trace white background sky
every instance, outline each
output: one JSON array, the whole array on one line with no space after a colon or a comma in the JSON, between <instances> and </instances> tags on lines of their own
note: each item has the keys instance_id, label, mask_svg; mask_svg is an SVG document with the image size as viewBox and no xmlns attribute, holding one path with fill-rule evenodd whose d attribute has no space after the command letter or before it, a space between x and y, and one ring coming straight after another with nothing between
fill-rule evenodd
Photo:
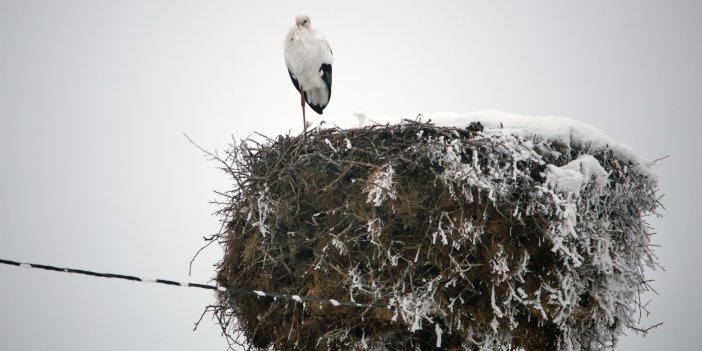
<instances>
[{"instance_id":1,"label":"white background sky","mask_svg":"<svg viewBox=\"0 0 702 351\"><path fill-rule=\"evenodd\" d=\"M232 1L66 1L0 0L0 258L127 274L205 282L215 275L212 265L222 256L218 249L209 250L196 262L192 278L187 277L189 260L202 243L201 237L217 231L213 190L228 190L229 180L181 135L185 132L206 149L224 149L232 134L243 138L256 130L271 136L301 129L299 98L284 67L282 40L297 14L306 13L329 40L335 54L333 95L324 116L329 121L348 119L356 111L400 117L442 111L467 112L491 108L519 114L569 116L591 124L650 159L673 155L657 166L666 208L663 219L655 219L659 259L668 271L652 273L659 296L648 306L654 315L646 323L666 323L647 337L623 337L619 350L691 349L699 340L698 317L702 312L700 271L702 242L699 227L699 133L702 110L702 21L702 3L695 1L363 1L238 2ZM70 275L0 266L0 350L226 350L217 326L208 319L197 332L190 331L205 306L215 301L211 292Z\"/></svg>"}]
</instances>

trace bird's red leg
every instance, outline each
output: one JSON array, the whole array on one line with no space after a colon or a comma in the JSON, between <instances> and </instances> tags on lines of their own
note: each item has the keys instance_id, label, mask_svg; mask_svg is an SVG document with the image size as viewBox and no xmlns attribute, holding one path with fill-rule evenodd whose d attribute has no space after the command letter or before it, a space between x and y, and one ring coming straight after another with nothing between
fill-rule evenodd
<instances>
[{"instance_id":1,"label":"bird's red leg","mask_svg":"<svg viewBox=\"0 0 702 351\"><path fill-rule=\"evenodd\" d=\"M302 86L300 86L301 98L301 103L303 118L303 130L306 130L307 124L306 125L305 106L304 91L302 88Z\"/></svg>"}]
</instances>

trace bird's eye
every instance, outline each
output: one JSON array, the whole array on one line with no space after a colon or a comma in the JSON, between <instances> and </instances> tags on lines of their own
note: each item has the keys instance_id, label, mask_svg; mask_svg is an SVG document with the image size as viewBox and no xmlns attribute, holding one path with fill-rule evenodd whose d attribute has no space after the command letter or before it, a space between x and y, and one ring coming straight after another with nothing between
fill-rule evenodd
<instances>
[{"instance_id":1,"label":"bird's eye","mask_svg":"<svg viewBox=\"0 0 702 351\"><path fill-rule=\"evenodd\" d=\"M306 23L309 21L305 20L302 22L306 24Z\"/></svg>"}]
</instances>

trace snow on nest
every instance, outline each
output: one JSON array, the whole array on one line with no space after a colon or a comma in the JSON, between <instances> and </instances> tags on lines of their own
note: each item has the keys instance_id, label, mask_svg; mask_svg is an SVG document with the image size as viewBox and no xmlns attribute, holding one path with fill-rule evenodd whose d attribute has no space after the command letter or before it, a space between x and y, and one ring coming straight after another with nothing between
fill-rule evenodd
<instances>
[{"instance_id":1,"label":"snow on nest","mask_svg":"<svg viewBox=\"0 0 702 351\"><path fill-rule=\"evenodd\" d=\"M547 165L547 179L546 183L556 191L567 195L572 194L578 197L583 186L588 182L592 180L598 192L602 192L605 188L608 182L609 174L592 155L584 155L560 167L551 164Z\"/></svg>"},{"instance_id":2,"label":"snow on nest","mask_svg":"<svg viewBox=\"0 0 702 351\"><path fill-rule=\"evenodd\" d=\"M589 124L568 117L548 116L527 116L491 110L466 113L444 112L424 115L420 116L422 121L430 121L438 126L464 128L475 122L479 122L485 127L484 134L505 134L516 135L523 139L528 139L534 137L567 147L576 147L587 149L592 153L606 149L611 149L615 157L631 164L633 169L642 175L650 177L654 182L657 178L650 170L651 163L644 160L628 146L613 139ZM385 115L369 116L361 112L354 112L354 118L333 123L343 128L355 128L375 124L394 124L403 123L404 118L415 120L416 116L400 118L393 118Z\"/></svg>"}]
</instances>

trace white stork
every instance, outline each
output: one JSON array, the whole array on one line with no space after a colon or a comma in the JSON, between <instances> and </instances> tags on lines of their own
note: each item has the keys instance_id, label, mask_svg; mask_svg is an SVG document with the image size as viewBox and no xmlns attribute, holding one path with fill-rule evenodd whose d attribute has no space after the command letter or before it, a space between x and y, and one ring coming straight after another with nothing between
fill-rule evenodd
<instances>
[{"instance_id":1,"label":"white stork","mask_svg":"<svg viewBox=\"0 0 702 351\"><path fill-rule=\"evenodd\" d=\"M309 17L305 15L296 16L296 25L289 29L285 39L284 48L285 62L291 79L295 87L300 93L304 128L307 128L305 113L305 101L317 114L321 114L330 101L332 81L332 66L333 60L332 51L325 37L318 31L311 28L311 22Z\"/></svg>"}]
</instances>

